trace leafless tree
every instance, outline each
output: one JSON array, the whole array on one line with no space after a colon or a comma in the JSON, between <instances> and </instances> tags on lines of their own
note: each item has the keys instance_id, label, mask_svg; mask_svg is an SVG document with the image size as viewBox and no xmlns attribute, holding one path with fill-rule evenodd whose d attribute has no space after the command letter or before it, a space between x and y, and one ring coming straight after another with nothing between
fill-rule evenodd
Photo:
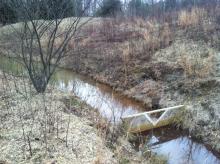
<instances>
[{"instance_id":1,"label":"leafless tree","mask_svg":"<svg viewBox=\"0 0 220 164\"><path fill-rule=\"evenodd\" d=\"M72 16L67 14L68 12L72 12L70 8L72 1L67 0L57 1L58 0L53 1L45 0L31 0L27 1L21 0L12 0L10 4L16 12L21 23L17 24L11 25L14 31L17 38L18 38L17 42L19 46L19 51L16 50L16 57L22 59L24 67L25 67L32 82L34 87L39 94L45 92L47 85L53 74L56 68L58 67L61 60L62 59L67 56L67 47L70 41L76 34L78 30L90 20L90 18L86 18L82 19L83 15L90 5L90 1L87 1L80 13L77 17L65 18L68 16Z\"/></svg>"}]
</instances>

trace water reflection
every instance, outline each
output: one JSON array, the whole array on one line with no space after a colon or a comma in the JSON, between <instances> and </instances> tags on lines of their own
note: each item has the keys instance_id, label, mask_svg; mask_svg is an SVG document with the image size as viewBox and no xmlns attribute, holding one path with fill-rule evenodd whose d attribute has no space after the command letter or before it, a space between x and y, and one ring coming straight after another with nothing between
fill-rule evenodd
<instances>
[{"instance_id":1,"label":"water reflection","mask_svg":"<svg viewBox=\"0 0 220 164\"><path fill-rule=\"evenodd\" d=\"M173 139L169 141L161 141L160 143L160 138L155 136L152 136L150 140L146 143L150 146L152 151L160 155L164 155L164 156L168 157L168 163L171 164L220 164L220 160L210 151L203 145L193 141L193 140L186 136L181 136L175 139Z\"/></svg>"},{"instance_id":2,"label":"water reflection","mask_svg":"<svg viewBox=\"0 0 220 164\"><path fill-rule=\"evenodd\" d=\"M81 76L75 74L75 76L71 71L70 75L69 72L65 70L61 70L56 73L55 78L55 82L59 89L72 92L77 96L90 105L94 108L98 109L100 113L102 116L107 118L112 121L119 121L122 116L128 115L136 113L141 110L141 107L131 100L126 99L122 97L117 93L112 91L111 89L104 85L99 84L88 80L84 81L83 77L79 77Z\"/></svg>"}]
</instances>

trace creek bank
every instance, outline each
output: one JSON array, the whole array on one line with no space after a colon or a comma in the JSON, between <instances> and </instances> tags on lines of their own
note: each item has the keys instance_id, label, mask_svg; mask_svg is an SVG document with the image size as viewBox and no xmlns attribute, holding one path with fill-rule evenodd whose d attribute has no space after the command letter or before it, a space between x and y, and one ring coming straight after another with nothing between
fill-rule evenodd
<instances>
[{"instance_id":1,"label":"creek bank","mask_svg":"<svg viewBox=\"0 0 220 164\"><path fill-rule=\"evenodd\" d=\"M217 51L200 41L182 39L175 41L168 47L157 51L151 58L151 60L142 60L142 58L130 59L128 66L128 78L125 82L124 74L124 70L120 61L114 62L118 56L114 56L108 60L99 54L91 54L92 58L82 57L79 62L83 66L77 69L68 62L64 61L63 66L71 69L94 79L99 82L109 85L115 90L125 95L143 103L146 107L146 109L154 109L178 105L182 104L187 106L186 114L181 120L180 127L189 131L191 135L207 144L212 146L214 150L220 152L220 137L219 111L220 105L218 101L220 96L219 91L220 87L219 74L220 71L218 67L219 63L219 57ZM103 60L110 63L106 67L99 69L100 65L98 64Z\"/></svg>"},{"instance_id":2,"label":"creek bank","mask_svg":"<svg viewBox=\"0 0 220 164\"><path fill-rule=\"evenodd\" d=\"M1 91L1 124L0 128L1 134L0 141L1 149L0 160L1 160L7 163L37 163L35 162L44 163L94 163L100 155L102 158L102 162L107 163L117 163L117 159L113 158L113 153L106 147L102 138L97 135L96 129L90 126L87 120L76 116L77 115L70 115L65 112L65 104L60 100L64 97L69 97L69 95L56 90L49 89L45 95L34 95L28 99L24 99L22 95L16 92L16 87L15 89L13 80L16 80L19 90L24 89L23 87L24 81L10 77L5 84L5 78L1 76L2 79L0 87ZM48 121L47 145L48 149L47 154L45 150L44 130L40 125L44 125L45 121L44 105L47 107ZM29 142L25 142L26 139L22 137L28 137ZM31 151L30 148L27 143L31 144ZM29 151L33 154L30 156ZM57 127L56 131L53 129ZM68 130L68 136L67 133L67 126Z\"/></svg>"},{"instance_id":3,"label":"creek bank","mask_svg":"<svg viewBox=\"0 0 220 164\"><path fill-rule=\"evenodd\" d=\"M100 114L97 109L92 108L87 105L86 103L75 96L71 96L67 98L62 99L65 105L66 105L69 110L67 112L78 116L87 120L89 120L89 125L93 127L98 130L98 135L102 138L103 138L105 142L107 147L114 152L116 159L118 159L119 163L147 163L151 164L156 163L165 164L167 160L165 156L156 155L149 150L147 146L145 149L136 149L134 145L133 146L134 141L138 143L139 137L131 134L128 135L127 132L125 125L120 123L121 124L115 124L110 121L106 118L104 118ZM79 109L81 110L77 110L77 108Z\"/></svg>"},{"instance_id":4,"label":"creek bank","mask_svg":"<svg viewBox=\"0 0 220 164\"><path fill-rule=\"evenodd\" d=\"M165 163L164 159L152 154L146 158L138 155L136 151L132 148L131 144L124 139L123 131L117 131L122 135L116 140L106 140L106 134L111 137L113 137L110 130L108 128L110 127L104 119L99 116L98 112L70 93L60 91L50 86L45 95L35 94L34 89L29 92L25 92L23 93L34 94L27 99L17 92L18 90L23 91L27 80L23 80L8 75L6 79L1 73L0 92L1 92L0 111L1 120L0 131L1 131L0 140L1 150L0 159L3 163L37 163L35 162L44 163L117 163L129 162L136 163ZM47 144L48 150L45 154L45 149L44 130L42 126L45 122L45 115L44 110L46 106L48 117L48 123ZM29 140L25 142L24 136ZM27 145L30 144L31 148ZM30 157L30 151L32 154Z\"/></svg>"}]
</instances>

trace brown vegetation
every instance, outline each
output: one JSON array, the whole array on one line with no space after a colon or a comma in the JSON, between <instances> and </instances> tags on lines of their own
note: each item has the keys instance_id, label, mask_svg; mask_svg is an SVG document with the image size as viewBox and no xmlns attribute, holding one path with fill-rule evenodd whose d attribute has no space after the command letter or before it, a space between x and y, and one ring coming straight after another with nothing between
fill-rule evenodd
<instances>
[{"instance_id":1,"label":"brown vegetation","mask_svg":"<svg viewBox=\"0 0 220 164\"><path fill-rule=\"evenodd\" d=\"M220 109L217 101L219 97L218 86L219 82L214 78L219 77L220 69L216 66L220 62L217 50L220 42L219 13L215 16L210 13L204 8L193 8L190 10L185 10L179 11L177 19L162 22L153 18L148 20L138 19L105 18L105 19L92 22L87 25L78 32L75 38L71 40L67 46L67 52L69 56L63 61L62 66L69 68L92 77L98 81L108 84L117 90L121 91L128 96L144 103L149 109L170 106L184 103L192 107L188 109L186 119L183 124L190 132L200 128L201 138L207 137L212 137L215 141L214 135L219 134L218 127L218 111L213 109ZM71 143L71 138L67 137L72 133L69 129L73 130L74 125L70 123L69 118L78 119L85 116L90 121L87 125L95 127L97 130L98 137L104 138L105 144L116 152L114 152L121 161L126 163L127 159L123 158L124 145L119 142L125 135L120 127L115 127L107 121L102 119L98 114L91 114L82 105L78 108L74 101L72 106L64 101L66 106L61 109L65 111L65 119L66 125L63 130L55 126L60 124L55 120L62 111L58 110L58 115L48 115L43 110L42 112L47 118L41 121L42 125L49 126L45 129L41 129L44 133L43 143L47 150L48 146L45 139L57 131L62 131L62 141L67 148ZM33 133L23 133L25 140L23 141L25 150L28 150L29 155L34 155L34 149L30 137ZM99 151L97 156L94 160L95 163L101 163L105 160ZM60 46L59 38L54 44L55 48ZM206 136L203 132L211 131L209 136ZM202 114L206 115L206 119L201 117ZM206 141L213 145L216 142ZM218 104L211 106L211 102ZM80 117L71 116L72 113ZM204 99L211 101L208 104ZM220 11L216 7L215 11ZM173 15L168 15L171 19ZM63 101L58 101L63 105ZM69 149L64 148L69 153ZM46 133L50 130L51 134ZM5 48L9 48L8 44ZM39 129L43 128L39 125ZM40 119L40 116L35 119Z\"/></svg>"},{"instance_id":2,"label":"brown vegetation","mask_svg":"<svg viewBox=\"0 0 220 164\"><path fill-rule=\"evenodd\" d=\"M123 91L126 95L144 103L150 108L154 108L165 107L184 103L187 104L196 103L194 97L199 94L200 98L213 92L217 98L218 94L214 86L209 86L210 92L207 92L207 88L203 88L201 84L205 81L214 80L219 76L218 59L219 57L217 51L220 41L219 29L218 14L214 14L205 8L193 8L190 10L185 10L179 11L176 18L170 15L173 19L163 23L154 19L150 20L136 19L126 19L122 20L108 19L97 25L95 29L87 31L82 40L77 40L77 45L79 45L79 51L69 53L80 55L79 60L73 64L72 60L76 59L73 54L73 59L64 62L65 66L92 77L99 81L109 84L116 90ZM202 113L205 109L202 107L195 111ZM194 119L201 119L194 115ZM84 29L81 31L85 34ZM214 11L218 11L217 7Z\"/></svg>"},{"instance_id":3,"label":"brown vegetation","mask_svg":"<svg viewBox=\"0 0 220 164\"><path fill-rule=\"evenodd\" d=\"M205 9L201 8L193 8L191 9L193 10L189 11L184 10L179 13L178 18L178 24L181 26L186 28L187 27L194 26L198 26L201 21L207 18L207 13Z\"/></svg>"}]
</instances>

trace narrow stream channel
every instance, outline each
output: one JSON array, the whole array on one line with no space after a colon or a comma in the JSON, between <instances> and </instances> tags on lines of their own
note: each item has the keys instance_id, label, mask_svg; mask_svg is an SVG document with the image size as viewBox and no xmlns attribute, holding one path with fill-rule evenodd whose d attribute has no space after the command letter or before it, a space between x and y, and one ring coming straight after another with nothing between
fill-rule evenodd
<instances>
[{"instance_id":1,"label":"narrow stream channel","mask_svg":"<svg viewBox=\"0 0 220 164\"><path fill-rule=\"evenodd\" d=\"M69 70L61 69L57 71L53 79L55 84L57 88L67 92L71 92L80 98L88 104L93 107L99 110L100 114L110 120L114 120L118 121L123 116L132 114L140 112L145 110L144 106L131 99L129 99L115 92L109 87L103 84L94 81L86 77L76 74ZM148 139L145 141L146 146L150 147L151 151L163 156L167 157L169 164L220 164L220 154L212 151L204 145L193 140L185 133L173 129L167 128L160 129L155 129L150 132L146 133ZM14 66L8 63L5 58L0 58L0 69L5 68L9 69L9 66L11 71L18 70L13 68ZM7 62L7 66L2 66L6 64Z\"/></svg>"},{"instance_id":2,"label":"narrow stream channel","mask_svg":"<svg viewBox=\"0 0 220 164\"><path fill-rule=\"evenodd\" d=\"M131 99L126 98L115 92L109 87L103 84L98 83L92 80L82 76L76 74L71 71L67 70L61 70L56 73L55 78L57 87L62 90L74 92L75 95L79 97L86 102L86 103L99 110L103 117L110 119L114 118L117 120L119 120L121 116L137 113L145 110L143 106L135 101ZM184 133L179 132L173 129L165 128L161 129L152 131L149 135L149 139L146 141L146 145L150 147L152 151L160 155L167 156L169 164L220 164L220 155L217 153L211 151L205 146L193 140L188 136Z\"/></svg>"}]
</instances>

